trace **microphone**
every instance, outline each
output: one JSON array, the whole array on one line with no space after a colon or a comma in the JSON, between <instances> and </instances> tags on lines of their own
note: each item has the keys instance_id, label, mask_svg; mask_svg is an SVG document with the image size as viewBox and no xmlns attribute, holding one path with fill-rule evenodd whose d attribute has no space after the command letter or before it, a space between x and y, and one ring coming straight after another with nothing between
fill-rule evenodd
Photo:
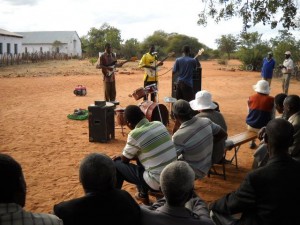
<instances>
[{"instance_id":1,"label":"microphone","mask_svg":"<svg viewBox=\"0 0 300 225\"><path fill-rule=\"evenodd\" d=\"M159 53L157 52L152 52L152 55L157 55Z\"/></svg>"}]
</instances>

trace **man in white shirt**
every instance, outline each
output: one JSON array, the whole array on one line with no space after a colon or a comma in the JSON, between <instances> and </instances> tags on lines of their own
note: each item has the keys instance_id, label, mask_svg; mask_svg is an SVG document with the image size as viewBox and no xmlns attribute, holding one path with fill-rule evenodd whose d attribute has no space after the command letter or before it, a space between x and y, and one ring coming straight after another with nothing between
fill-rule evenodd
<instances>
[{"instance_id":1,"label":"man in white shirt","mask_svg":"<svg viewBox=\"0 0 300 225\"><path fill-rule=\"evenodd\" d=\"M283 63L284 64L280 66L282 74L283 74L282 83L282 89L285 94L288 94L289 83L290 81L291 74L293 70L294 66L293 61L291 58L291 53L290 51L286 51L285 54L285 59Z\"/></svg>"}]
</instances>

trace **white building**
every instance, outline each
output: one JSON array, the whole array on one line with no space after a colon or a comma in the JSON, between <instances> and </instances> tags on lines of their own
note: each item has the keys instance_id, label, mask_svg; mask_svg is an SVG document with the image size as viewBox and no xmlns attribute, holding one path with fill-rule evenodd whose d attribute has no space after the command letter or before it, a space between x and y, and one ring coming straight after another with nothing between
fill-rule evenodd
<instances>
[{"instance_id":1,"label":"white building","mask_svg":"<svg viewBox=\"0 0 300 225\"><path fill-rule=\"evenodd\" d=\"M70 56L76 56L81 57L82 55L81 41L76 31L37 31L33 32L15 32L23 36L22 53L48 52L64 53Z\"/></svg>"},{"instance_id":2,"label":"white building","mask_svg":"<svg viewBox=\"0 0 300 225\"><path fill-rule=\"evenodd\" d=\"M10 54L15 55L21 53L22 53L22 43L23 39L22 35L16 33L10 32L0 28L0 55L6 55Z\"/></svg>"}]
</instances>

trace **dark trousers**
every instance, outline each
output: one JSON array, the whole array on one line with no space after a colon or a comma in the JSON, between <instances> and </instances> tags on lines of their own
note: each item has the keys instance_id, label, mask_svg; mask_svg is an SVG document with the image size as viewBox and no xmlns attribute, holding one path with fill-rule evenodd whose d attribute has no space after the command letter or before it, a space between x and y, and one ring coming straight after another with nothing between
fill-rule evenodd
<instances>
[{"instance_id":1,"label":"dark trousers","mask_svg":"<svg viewBox=\"0 0 300 225\"><path fill-rule=\"evenodd\" d=\"M181 81L179 81L176 86L176 98L177 100L182 99L188 101L188 102L194 99L195 98L195 94L194 93L193 88Z\"/></svg>"},{"instance_id":2,"label":"dark trousers","mask_svg":"<svg viewBox=\"0 0 300 225\"><path fill-rule=\"evenodd\" d=\"M144 88L149 85L154 84L156 84L156 87L158 82L156 81L144 81ZM150 94L151 97L151 101L156 102L157 102L156 99L157 93L155 92ZM143 99L146 101L147 99L148 101L148 94L146 94Z\"/></svg>"},{"instance_id":3,"label":"dark trousers","mask_svg":"<svg viewBox=\"0 0 300 225\"><path fill-rule=\"evenodd\" d=\"M144 168L138 161L137 164L127 163L123 163L121 159L117 159L115 161L114 160L117 171L117 177L116 188L121 189L124 181L131 183L136 185L138 190L141 194L142 195L147 195L149 189L151 189L147 184L143 178Z\"/></svg>"}]
</instances>

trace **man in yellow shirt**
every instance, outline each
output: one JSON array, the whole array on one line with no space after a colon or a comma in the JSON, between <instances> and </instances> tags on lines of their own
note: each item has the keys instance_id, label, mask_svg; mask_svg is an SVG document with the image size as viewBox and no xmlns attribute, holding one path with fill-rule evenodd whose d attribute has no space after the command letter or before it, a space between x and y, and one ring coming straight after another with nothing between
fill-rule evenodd
<instances>
[{"instance_id":1,"label":"man in yellow shirt","mask_svg":"<svg viewBox=\"0 0 300 225\"><path fill-rule=\"evenodd\" d=\"M158 78L157 75L157 67L162 65L164 63L157 63L157 58L154 45L150 45L149 52L145 53L142 57L139 63L139 67L141 68L145 68L144 79L144 88L145 88L150 85L154 85L156 86L155 89L157 89ZM156 92L152 92L151 95L151 101L156 102ZM147 93L144 97L144 100L148 100L148 95Z\"/></svg>"}]
</instances>

